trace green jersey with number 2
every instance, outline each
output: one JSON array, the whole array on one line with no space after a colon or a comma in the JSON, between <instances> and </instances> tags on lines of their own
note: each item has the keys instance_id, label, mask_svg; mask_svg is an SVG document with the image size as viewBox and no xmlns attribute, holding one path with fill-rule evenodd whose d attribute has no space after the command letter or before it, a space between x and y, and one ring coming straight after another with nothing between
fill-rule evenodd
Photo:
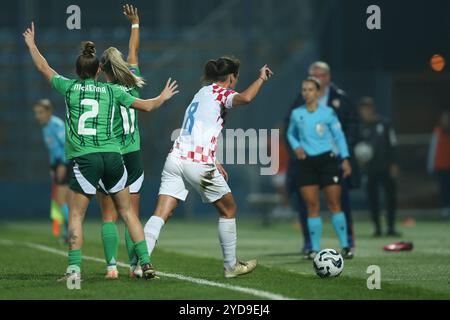
<instances>
[{"instance_id":1,"label":"green jersey with number 2","mask_svg":"<svg viewBox=\"0 0 450 320\"><path fill-rule=\"evenodd\" d=\"M56 74L51 81L53 87L60 93L65 96L66 106L66 141L65 150L66 158L70 159L91 153L102 152L121 152L120 146L117 142L113 128L113 121L119 105L128 108L134 102L136 98L124 91L117 85L99 82L92 79L80 80L68 79Z\"/></svg>"},{"instance_id":2,"label":"green jersey with number 2","mask_svg":"<svg viewBox=\"0 0 450 320\"><path fill-rule=\"evenodd\" d=\"M114 132L120 146L122 154L126 154L140 150L140 137L138 125L138 111L132 108L121 105L119 107L119 112L115 114L114 123ZM119 86L122 90L137 98L141 97L140 96L138 87L128 88L123 86ZM140 70L137 65L130 65L129 68L132 73L139 77L141 76Z\"/></svg>"}]
</instances>

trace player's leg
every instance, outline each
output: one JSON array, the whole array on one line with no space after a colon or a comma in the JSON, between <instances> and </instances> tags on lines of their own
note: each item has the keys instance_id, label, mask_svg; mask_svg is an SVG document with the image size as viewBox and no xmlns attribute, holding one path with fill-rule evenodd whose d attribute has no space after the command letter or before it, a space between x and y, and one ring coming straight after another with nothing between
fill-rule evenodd
<instances>
[{"instance_id":1,"label":"player's leg","mask_svg":"<svg viewBox=\"0 0 450 320\"><path fill-rule=\"evenodd\" d=\"M127 173L121 154L117 153L101 153L105 169L103 175L101 178L106 190L111 196L117 211L124 221L130 233L131 238L135 245L135 249L139 259L145 278L147 279L155 277L155 272L150 264L150 258L148 254L147 246L145 240L143 228L137 216L133 214L131 210L129 189L126 185L127 179Z\"/></svg>"},{"instance_id":2,"label":"player's leg","mask_svg":"<svg viewBox=\"0 0 450 320\"><path fill-rule=\"evenodd\" d=\"M342 210L340 201L341 197L341 186L336 184L337 185L329 185L324 188L324 192L328 208L331 213L331 219L333 227L338 238L340 243L341 248L345 251L347 258L350 258L351 253L347 253L350 249L347 234L347 227L346 216Z\"/></svg>"},{"instance_id":3,"label":"player's leg","mask_svg":"<svg viewBox=\"0 0 450 320\"><path fill-rule=\"evenodd\" d=\"M174 156L169 155L165 162L161 178L161 183L156 208L152 216L147 222L144 228L145 237L150 257L155 247L161 230L164 225L172 215L180 200L185 201L188 193L183 178L182 161Z\"/></svg>"},{"instance_id":4,"label":"player's leg","mask_svg":"<svg viewBox=\"0 0 450 320\"><path fill-rule=\"evenodd\" d=\"M303 203L307 213L306 223L311 243L311 249L303 255L305 259L313 259L318 251L320 251L320 241L323 229L321 216L319 216L320 204L320 176L317 167L318 157L308 157L303 160L297 160L296 164L298 169L297 180L298 189L297 191Z\"/></svg>"},{"instance_id":5,"label":"player's leg","mask_svg":"<svg viewBox=\"0 0 450 320\"><path fill-rule=\"evenodd\" d=\"M54 233L56 235L60 235L62 230L62 238L66 243L68 239L68 213L69 209L68 207L67 196L69 189L67 185L68 181L68 176L71 168L67 168L65 164L61 162L57 162L57 163L51 167L53 183L52 186L52 208L51 206L52 213Z\"/></svg>"},{"instance_id":6,"label":"player's leg","mask_svg":"<svg viewBox=\"0 0 450 320\"><path fill-rule=\"evenodd\" d=\"M68 239L68 232L69 210L69 206L70 190L68 185L71 171L73 167L73 162L67 163L59 163L55 168L54 174L55 174L56 191L56 195L55 200L59 207L62 214L64 220L63 225L63 238L67 243Z\"/></svg>"},{"instance_id":7,"label":"player's leg","mask_svg":"<svg viewBox=\"0 0 450 320\"><path fill-rule=\"evenodd\" d=\"M303 249L303 253L306 253L312 250L312 245L309 231L308 226L308 210L306 204L298 191L298 187L296 184L295 194L294 198L297 203L298 210L301 223L301 225L304 241Z\"/></svg>"},{"instance_id":8,"label":"player's leg","mask_svg":"<svg viewBox=\"0 0 450 320\"><path fill-rule=\"evenodd\" d=\"M224 262L224 274L226 278L232 278L252 272L257 267L257 260L242 261L238 261L236 257L237 236L236 223L236 213L237 207L231 192L228 192L218 200L214 201L213 204L219 212L219 216L218 230L220 243L222 250Z\"/></svg>"},{"instance_id":9,"label":"player's leg","mask_svg":"<svg viewBox=\"0 0 450 320\"><path fill-rule=\"evenodd\" d=\"M69 206L72 194L72 192L69 187L69 181L73 166L73 163L74 162L70 161L65 163L65 173L61 181L61 185L65 187L65 199L61 200L65 203L62 207L61 209L64 217L64 223L65 241L68 242L68 235L69 213Z\"/></svg>"},{"instance_id":10,"label":"player's leg","mask_svg":"<svg viewBox=\"0 0 450 320\"><path fill-rule=\"evenodd\" d=\"M141 150L129 153L123 155L124 163L128 173L128 178L127 185L129 185L131 205L131 211L139 218L140 206L140 195L144 178L143 161L142 162ZM134 248L134 244L127 228L125 228L125 242L129 259L130 271L129 273L130 277L142 277L142 272L138 263L138 258Z\"/></svg>"},{"instance_id":11,"label":"player's leg","mask_svg":"<svg viewBox=\"0 0 450 320\"><path fill-rule=\"evenodd\" d=\"M132 213L130 204L130 200L129 189L127 188L115 193L110 192L115 205L118 212L124 221L130 233L131 238L134 244L134 248L138 256L141 267L143 272L143 276L147 279L154 278L156 273L150 263L150 258L148 252L147 245L145 239L143 228L137 216Z\"/></svg>"},{"instance_id":12,"label":"player's leg","mask_svg":"<svg viewBox=\"0 0 450 320\"><path fill-rule=\"evenodd\" d=\"M322 234L323 228L322 220L319 214L320 206L320 192L319 185L304 185L306 186L301 186L299 191L302 197L305 202L308 212L308 217L307 221L309 233L311 241L311 252L305 255L305 259L313 259L316 253L320 251L320 242Z\"/></svg>"},{"instance_id":13,"label":"player's leg","mask_svg":"<svg viewBox=\"0 0 450 320\"><path fill-rule=\"evenodd\" d=\"M249 273L255 269L257 265L257 260L250 260L245 262L237 261L236 256L237 235L236 228L236 213L237 207L228 185L224 178L217 168L215 164L202 164L190 162L183 162L182 170L183 176L188 182L200 195L204 203L210 203L214 205L218 211L219 215L218 232L224 260L224 274L226 278L233 278L237 276Z\"/></svg>"},{"instance_id":14,"label":"player's leg","mask_svg":"<svg viewBox=\"0 0 450 320\"><path fill-rule=\"evenodd\" d=\"M150 257L153 252L159 237L162 228L172 215L174 211L178 204L178 199L170 195L160 194L158 197L156 208L151 218L147 222L144 228L145 237Z\"/></svg>"},{"instance_id":15,"label":"player's leg","mask_svg":"<svg viewBox=\"0 0 450 320\"><path fill-rule=\"evenodd\" d=\"M318 169L320 177L320 185L323 189L328 208L331 213L331 219L333 227L338 238L342 249L341 254L342 252L343 257L349 259L353 258L353 253L351 250L348 237L347 222L346 216L342 209L342 205L341 201L342 197L342 183L341 179L340 164L333 152L322 157Z\"/></svg>"},{"instance_id":16,"label":"player's leg","mask_svg":"<svg viewBox=\"0 0 450 320\"><path fill-rule=\"evenodd\" d=\"M79 273L81 272L81 268L83 237L83 223L86 211L90 201L91 196L89 195L77 192L73 192L72 199L69 210L70 213L69 218L69 242L68 263L69 265L67 269L66 274Z\"/></svg>"},{"instance_id":17,"label":"player's leg","mask_svg":"<svg viewBox=\"0 0 450 320\"><path fill-rule=\"evenodd\" d=\"M303 236L303 242L302 253L307 254L311 249L311 242L309 234L308 225L308 212L304 201L299 192L299 185L295 182L299 179L298 168L295 167L297 163L290 163L289 168L287 174L286 184L286 188L289 192L292 206L298 213Z\"/></svg>"},{"instance_id":18,"label":"player's leg","mask_svg":"<svg viewBox=\"0 0 450 320\"><path fill-rule=\"evenodd\" d=\"M68 241L68 231L69 209L69 203L68 201L70 189L69 188L66 184L61 184L57 185L57 194L56 201L60 208L62 214L64 218L63 229L63 237L66 242Z\"/></svg>"},{"instance_id":19,"label":"player's leg","mask_svg":"<svg viewBox=\"0 0 450 320\"><path fill-rule=\"evenodd\" d=\"M96 192L96 187L103 171L103 167L99 154L94 153L75 158L73 166L70 175L69 184L71 191L71 198L69 204L69 250L68 254L69 266L66 272L66 277L70 277L74 274L76 279L80 277L83 239L83 231L82 227L86 211L91 198Z\"/></svg>"},{"instance_id":20,"label":"player's leg","mask_svg":"<svg viewBox=\"0 0 450 320\"><path fill-rule=\"evenodd\" d=\"M130 269L129 274L130 277L142 277L142 271L140 267L137 254L134 247L134 243L131 238L128 228L125 227L125 243L127 251L129 262ZM130 193L130 198L131 204L130 202L132 213L135 214L139 219L140 205L140 193ZM131 191L131 186L130 189Z\"/></svg>"},{"instance_id":21,"label":"player's leg","mask_svg":"<svg viewBox=\"0 0 450 320\"><path fill-rule=\"evenodd\" d=\"M55 199L56 199L57 193L57 186L55 181L54 170L52 170L51 173L52 182L51 185L51 192L50 213L50 218L52 221L52 232L53 236L58 237L61 235L61 221L63 220L63 216L60 208Z\"/></svg>"},{"instance_id":22,"label":"player's leg","mask_svg":"<svg viewBox=\"0 0 450 320\"><path fill-rule=\"evenodd\" d=\"M236 213L237 207L233 197L231 193L228 193L219 200L213 203L219 213L219 219L218 228L219 238L222 250L224 262L224 267L227 271L231 269L235 266L237 261L236 256L237 235L236 226Z\"/></svg>"},{"instance_id":23,"label":"player's leg","mask_svg":"<svg viewBox=\"0 0 450 320\"><path fill-rule=\"evenodd\" d=\"M118 258L119 234L116 223L118 216L112 199L101 187L97 192L97 200L100 206L102 217L102 228L101 235L104 251L107 268L106 279L117 279L118 275L117 262Z\"/></svg>"}]
</instances>

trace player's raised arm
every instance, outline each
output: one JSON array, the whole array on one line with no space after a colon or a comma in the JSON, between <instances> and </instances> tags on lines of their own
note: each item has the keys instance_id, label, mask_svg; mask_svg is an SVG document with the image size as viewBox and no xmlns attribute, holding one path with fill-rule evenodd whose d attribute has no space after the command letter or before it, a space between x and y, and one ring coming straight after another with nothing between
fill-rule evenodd
<instances>
[{"instance_id":1,"label":"player's raised arm","mask_svg":"<svg viewBox=\"0 0 450 320\"><path fill-rule=\"evenodd\" d=\"M35 43L35 31L34 22L31 23L31 28L27 28L27 29L23 34L25 42L28 47L34 63L36 67L47 79L50 82L53 76L57 74L49 65L46 60L41 54L38 49Z\"/></svg>"},{"instance_id":2,"label":"player's raised arm","mask_svg":"<svg viewBox=\"0 0 450 320\"><path fill-rule=\"evenodd\" d=\"M123 6L123 13L131 23L131 30L129 42L129 47L127 61L130 65L138 65L138 53L140 42L139 26L139 22L138 9L132 5L127 4Z\"/></svg>"},{"instance_id":3,"label":"player's raised arm","mask_svg":"<svg viewBox=\"0 0 450 320\"><path fill-rule=\"evenodd\" d=\"M166 101L173 97L176 94L180 92L177 90L178 86L176 80L172 81L170 77L167 82L165 87L158 97L150 99L136 99L131 106L133 108L148 112L152 111L160 106Z\"/></svg>"},{"instance_id":4,"label":"player's raised arm","mask_svg":"<svg viewBox=\"0 0 450 320\"><path fill-rule=\"evenodd\" d=\"M248 104L252 101L259 91L263 83L267 81L273 74L273 73L266 64L260 69L259 76L246 90L238 94L233 97L233 106L244 105Z\"/></svg>"}]
</instances>

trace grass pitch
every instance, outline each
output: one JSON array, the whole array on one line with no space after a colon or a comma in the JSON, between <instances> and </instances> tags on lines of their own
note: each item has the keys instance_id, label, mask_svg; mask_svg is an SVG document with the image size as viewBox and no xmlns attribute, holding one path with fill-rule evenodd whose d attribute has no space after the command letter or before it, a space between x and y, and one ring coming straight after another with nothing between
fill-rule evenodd
<instances>
[{"instance_id":1,"label":"grass pitch","mask_svg":"<svg viewBox=\"0 0 450 320\"><path fill-rule=\"evenodd\" d=\"M0 299L200 299L348 299L450 299L450 222L418 222L414 227L404 228L402 240L413 241L415 247L412 252L384 252L381 246L401 239L389 238L374 239L370 237L371 225L367 222L356 222L357 247L355 259L345 261L344 272L339 278L321 279L314 274L311 261L304 261L300 255L301 235L291 222L280 222L268 227L264 226L258 221L238 220L238 258L243 259L257 258L261 265L251 274L233 279L223 279L221 251L218 240L216 221L194 221L172 220L165 226L152 259L153 264L160 273L160 279L152 281L128 279L126 266L127 260L123 237L124 226L120 225L121 243L119 255L121 278L113 281L104 279L105 266L100 236L100 222L86 222L85 227L85 244L82 255L91 257L83 260L81 290L67 290L66 283L56 281L65 271L67 258L63 256L67 248L51 236L50 222L0 222ZM366 271L369 265L378 265L381 269L381 290L368 290L366 283L369 275ZM330 224L326 220L322 247L338 248L338 243Z\"/></svg>"}]
</instances>

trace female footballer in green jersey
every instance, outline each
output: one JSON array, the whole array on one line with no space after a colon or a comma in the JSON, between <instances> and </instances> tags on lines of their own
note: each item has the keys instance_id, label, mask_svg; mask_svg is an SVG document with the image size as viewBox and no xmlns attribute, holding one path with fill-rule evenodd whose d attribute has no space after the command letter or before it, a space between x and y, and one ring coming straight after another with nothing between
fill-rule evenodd
<instances>
[{"instance_id":1,"label":"female footballer in green jersey","mask_svg":"<svg viewBox=\"0 0 450 320\"><path fill-rule=\"evenodd\" d=\"M131 31L127 61L125 62L120 51L113 47L107 48L100 59L100 66L106 77L107 82L121 85L123 89L135 97L139 97L139 89L144 85L138 64L139 36L139 18L137 8L127 4L123 8L123 12L131 24ZM129 185L132 213L139 217L141 187L144 179L143 163L140 148L140 135L138 125L137 111L120 105L120 112L116 113L114 119L114 131L120 145L123 159L128 175L127 187ZM106 279L117 279L119 274L117 267L119 240L119 234L116 223L118 216L112 199L102 186L97 193L97 199L101 208L103 221L102 228L102 239L107 267ZM142 271L128 229L125 228L125 242L128 254L130 268L129 277L142 277Z\"/></svg>"},{"instance_id":2,"label":"female footballer in green jersey","mask_svg":"<svg viewBox=\"0 0 450 320\"><path fill-rule=\"evenodd\" d=\"M118 144L113 131L113 122L114 114L119 105L149 111L156 109L178 92L176 82L169 79L164 89L158 97L151 99L143 100L132 96L123 90L117 85L98 82L97 78L100 73L99 61L95 54L95 45L91 42L84 43L83 49L76 62L76 69L79 79L70 80L59 75L49 66L46 60L40 53L34 41L35 30L34 23L23 34L24 38L35 65L57 91L65 95L67 108L66 119L66 158L74 160L74 165L71 175L69 185L73 192L69 206L69 266L66 273L66 278L77 280L81 279L81 249L83 242L82 225L87 207L91 198L96 192L97 186L101 180L112 197L116 207L128 228L146 280L155 276L155 272L151 266L142 226L139 220L131 211L129 190L126 186L127 174Z\"/></svg>"}]
</instances>

